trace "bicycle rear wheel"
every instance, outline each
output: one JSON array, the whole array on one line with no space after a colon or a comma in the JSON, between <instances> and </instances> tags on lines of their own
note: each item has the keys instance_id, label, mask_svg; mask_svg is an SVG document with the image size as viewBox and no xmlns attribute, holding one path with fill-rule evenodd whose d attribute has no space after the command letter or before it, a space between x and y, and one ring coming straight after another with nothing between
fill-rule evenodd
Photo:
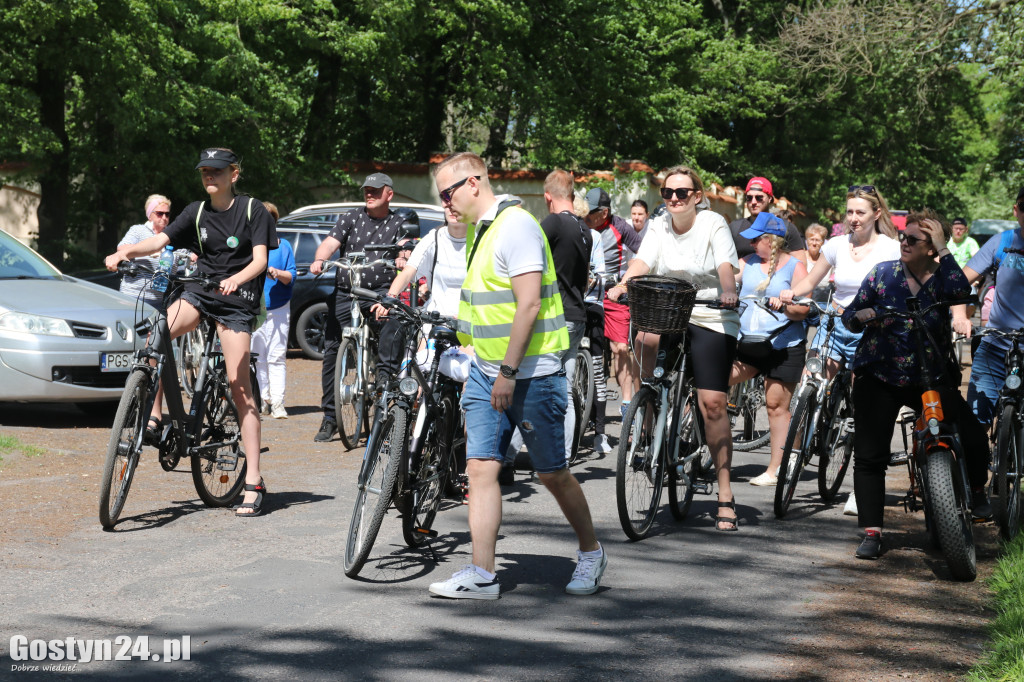
<instances>
[{"instance_id":1,"label":"bicycle rear wheel","mask_svg":"<svg viewBox=\"0 0 1024 682\"><path fill-rule=\"evenodd\" d=\"M761 375L736 385L730 392L728 410L732 427L734 451L750 451L763 446L769 441L770 435L766 404L764 379Z\"/></svg>"},{"instance_id":2,"label":"bicycle rear wheel","mask_svg":"<svg viewBox=\"0 0 1024 682\"><path fill-rule=\"evenodd\" d=\"M147 373L141 369L135 369L129 376L116 413L106 454L99 503L99 519L103 528L110 529L116 524L126 499L139 461L147 417L146 406L149 390Z\"/></svg>"},{"instance_id":3,"label":"bicycle rear wheel","mask_svg":"<svg viewBox=\"0 0 1024 682\"><path fill-rule=\"evenodd\" d=\"M355 577L364 565L379 531L384 516L392 500L400 462L405 446L407 416L403 409L396 406L391 408L381 429L380 435L366 454L364 470L361 474L363 482L358 489L350 521L343 561L345 574L349 577Z\"/></svg>"},{"instance_id":4,"label":"bicycle rear wheel","mask_svg":"<svg viewBox=\"0 0 1024 682\"><path fill-rule=\"evenodd\" d=\"M818 469L818 487L820 496L826 501L831 501L835 498L847 472L852 457L853 447L852 435L847 429L852 410L848 389L839 394L833 405L831 422L826 436L823 440L824 446L819 454Z\"/></svg>"},{"instance_id":5,"label":"bicycle rear wheel","mask_svg":"<svg viewBox=\"0 0 1024 682\"><path fill-rule=\"evenodd\" d=\"M176 341L179 347L178 360L179 377L185 394L190 398L194 395L195 385L198 375L204 349L205 327L204 323L200 322L195 329L180 336Z\"/></svg>"},{"instance_id":6,"label":"bicycle rear wheel","mask_svg":"<svg viewBox=\"0 0 1024 682\"><path fill-rule=\"evenodd\" d=\"M577 353L573 383L580 397L580 405L577 410L576 417L576 441L580 440L586 431L593 406L595 388L594 383L593 359L588 349L580 349Z\"/></svg>"},{"instance_id":7,"label":"bicycle rear wheel","mask_svg":"<svg viewBox=\"0 0 1024 682\"><path fill-rule=\"evenodd\" d=\"M928 480L927 489L930 500L929 507L941 549L954 578L961 581L973 581L976 577L976 557L970 512L967 506L962 485L954 471L959 465L951 451L944 448L937 448L928 453L925 474Z\"/></svg>"},{"instance_id":8,"label":"bicycle rear wheel","mask_svg":"<svg viewBox=\"0 0 1024 682\"><path fill-rule=\"evenodd\" d=\"M217 369L201 389L202 393L200 400L201 420L196 429L196 436L191 451L192 478L198 494L205 504L212 507L227 507L239 495L245 482L246 460L241 444L240 424L236 407L223 369Z\"/></svg>"},{"instance_id":9,"label":"bicycle rear wheel","mask_svg":"<svg viewBox=\"0 0 1024 682\"><path fill-rule=\"evenodd\" d=\"M802 473L805 459L804 452L809 447L813 437L814 424L811 423L815 399L811 385L805 385L798 394L784 446L782 462L778 473L774 499L774 512L777 518L783 518L786 514L795 492L796 487Z\"/></svg>"},{"instance_id":10,"label":"bicycle rear wheel","mask_svg":"<svg viewBox=\"0 0 1024 682\"><path fill-rule=\"evenodd\" d=\"M346 337L342 341L336 358L334 396L336 419L339 435L346 449L351 450L358 446L362 433L364 421L363 417L364 407L363 393L366 388L362 383L358 369L358 357L359 347L351 337Z\"/></svg>"},{"instance_id":11,"label":"bicycle rear wheel","mask_svg":"<svg viewBox=\"0 0 1024 682\"><path fill-rule=\"evenodd\" d=\"M618 453L616 477L616 499L620 523L627 537L633 540L640 540L648 534L653 523L660 497L664 479L663 454L654 460L654 432L658 409L658 400L654 390L644 385L635 395L624 417Z\"/></svg>"},{"instance_id":12,"label":"bicycle rear wheel","mask_svg":"<svg viewBox=\"0 0 1024 682\"><path fill-rule=\"evenodd\" d=\"M996 459L996 494L992 497L995 504L995 518L1000 530L1000 535L1006 540L1012 540L1019 530L1021 517L1021 479L1022 456L1024 458L1024 430L1019 422L1019 416L1016 406L1011 404L1005 406L999 418L997 434Z\"/></svg>"},{"instance_id":13,"label":"bicycle rear wheel","mask_svg":"<svg viewBox=\"0 0 1024 682\"><path fill-rule=\"evenodd\" d=\"M411 487L409 510L402 518L403 535L409 547L419 547L430 539L430 531L451 476L453 457L451 450L449 434L453 431L453 424L457 407L447 395L441 401L441 412L428 427L418 465Z\"/></svg>"}]
</instances>

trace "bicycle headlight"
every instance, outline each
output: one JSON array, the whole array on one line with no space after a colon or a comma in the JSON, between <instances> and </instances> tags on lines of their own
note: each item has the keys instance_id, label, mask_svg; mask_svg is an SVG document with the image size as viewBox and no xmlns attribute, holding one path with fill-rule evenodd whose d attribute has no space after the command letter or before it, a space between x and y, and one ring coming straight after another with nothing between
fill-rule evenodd
<instances>
[{"instance_id":1,"label":"bicycle headlight","mask_svg":"<svg viewBox=\"0 0 1024 682\"><path fill-rule=\"evenodd\" d=\"M658 378L659 379L664 376L665 372L665 371L663 367L656 367L653 372L653 374L654 378Z\"/></svg>"},{"instance_id":2,"label":"bicycle headlight","mask_svg":"<svg viewBox=\"0 0 1024 682\"><path fill-rule=\"evenodd\" d=\"M1008 374L1005 379L1005 387L1010 390L1017 390L1022 385L1022 380L1019 374Z\"/></svg>"},{"instance_id":3,"label":"bicycle headlight","mask_svg":"<svg viewBox=\"0 0 1024 682\"><path fill-rule=\"evenodd\" d=\"M406 377L399 382L399 389L402 394L408 397L414 397L417 393L419 385L415 378L411 377Z\"/></svg>"},{"instance_id":4,"label":"bicycle headlight","mask_svg":"<svg viewBox=\"0 0 1024 682\"><path fill-rule=\"evenodd\" d=\"M817 357L808 357L806 361L806 368L810 373L815 374L820 373L823 367L822 358L815 356Z\"/></svg>"},{"instance_id":5,"label":"bicycle headlight","mask_svg":"<svg viewBox=\"0 0 1024 682\"><path fill-rule=\"evenodd\" d=\"M927 425L929 430L932 435L938 435L940 430L940 422L935 417L931 417L928 421Z\"/></svg>"}]
</instances>

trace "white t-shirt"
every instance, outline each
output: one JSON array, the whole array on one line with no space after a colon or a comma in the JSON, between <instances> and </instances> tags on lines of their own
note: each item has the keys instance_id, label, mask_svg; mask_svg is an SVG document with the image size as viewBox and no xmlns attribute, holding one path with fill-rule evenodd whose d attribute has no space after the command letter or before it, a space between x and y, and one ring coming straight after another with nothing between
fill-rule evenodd
<instances>
[{"instance_id":1,"label":"white t-shirt","mask_svg":"<svg viewBox=\"0 0 1024 682\"><path fill-rule=\"evenodd\" d=\"M864 279L875 265L882 262L901 259L899 241L878 233L870 251L861 254L862 258L858 261L853 260L852 251L850 244L850 235L837 236L825 242L821 250L822 255L832 267L836 288L833 301L844 308L850 304L856 295Z\"/></svg>"},{"instance_id":2,"label":"white t-shirt","mask_svg":"<svg viewBox=\"0 0 1024 682\"><path fill-rule=\"evenodd\" d=\"M431 288L430 297L425 306L426 311L436 311L448 317L457 317L461 290L466 274L466 237L456 238L452 237L447 226L443 226L436 229L417 244L408 260L408 265L416 268L416 276L426 278ZM431 279L431 269L437 251L435 268Z\"/></svg>"},{"instance_id":3,"label":"white t-shirt","mask_svg":"<svg viewBox=\"0 0 1024 682\"><path fill-rule=\"evenodd\" d=\"M671 215L667 213L651 221L636 258L649 266L650 274L674 277L687 280L699 287L697 299L717 299L723 291L717 269L721 264L730 263L735 274L739 271L735 243L727 223L721 215L710 210L703 210L697 213L693 226L684 235L676 234L671 225ZM739 334L739 316L735 311L717 310L698 305L693 310L690 320L693 324L735 337Z\"/></svg>"},{"instance_id":4,"label":"white t-shirt","mask_svg":"<svg viewBox=\"0 0 1024 682\"><path fill-rule=\"evenodd\" d=\"M597 280L593 288L588 289L587 294L584 299L586 303L596 303L603 306L604 290L603 283L605 279L606 267L605 255L600 233L590 230L593 244L590 256L590 264L593 269L593 275Z\"/></svg>"},{"instance_id":5,"label":"white t-shirt","mask_svg":"<svg viewBox=\"0 0 1024 682\"><path fill-rule=\"evenodd\" d=\"M497 276L510 278L532 272L546 272L546 238L538 222L531 216L515 210L511 215L504 216L495 241L493 263ZM561 370L560 354L555 353L524 357L519 367L517 378L527 378L551 375ZM498 377L502 361L490 362L477 357L473 360L485 374L491 377ZM502 195L497 197L494 205L480 217L479 221L494 220L499 204L511 196Z\"/></svg>"}]
</instances>

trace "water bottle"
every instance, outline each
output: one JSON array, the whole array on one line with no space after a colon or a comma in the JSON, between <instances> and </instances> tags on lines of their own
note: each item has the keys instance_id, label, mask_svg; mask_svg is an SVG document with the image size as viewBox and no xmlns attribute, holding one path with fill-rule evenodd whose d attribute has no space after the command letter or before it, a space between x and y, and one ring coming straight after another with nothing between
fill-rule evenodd
<instances>
[{"instance_id":1,"label":"water bottle","mask_svg":"<svg viewBox=\"0 0 1024 682\"><path fill-rule=\"evenodd\" d=\"M159 257L157 271L151 287L154 291L162 292L166 292L169 284L169 274L170 276L173 260L173 246L167 245L161 253Z\"/></svg>"}]
</instances>

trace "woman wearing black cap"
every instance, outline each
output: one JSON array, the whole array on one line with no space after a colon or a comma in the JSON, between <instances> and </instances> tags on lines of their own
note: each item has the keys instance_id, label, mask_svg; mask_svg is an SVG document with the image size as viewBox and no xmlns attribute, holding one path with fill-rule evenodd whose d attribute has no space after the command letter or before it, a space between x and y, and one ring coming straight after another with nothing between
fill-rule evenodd
<instances>
[{"instance_id":1,"label":"woman wearing black cap","mask_svg":"<svg viewBox=\"0 0 1024 682\"><path fill-rule=\"evenodd\" d=\"M260 424L249 376L249 359L251 335L259 309L268 257L268 245L278 243L272 218L260 201L235 194L234 187L241 173L237 156L227 148L209 148L202 152L196 166L209 200L189 204L163 232L136 244L123 246L105 259L106 268L114 272L121 261L158 251L169 244L177 248L186 248L199 255L197 262L199 271L220 282L219 290L207 291L197 283L188 283L180 299L168 307L167 315L171 336L175 338L196 328L202 315L216 322L233 399L239 412L242 441L247 463L244 501L236 510L238 517L259 516L266 490L260 471ZM161 430L160 397L158 393L148 431Z\"/></svg>"}]
</instances>

